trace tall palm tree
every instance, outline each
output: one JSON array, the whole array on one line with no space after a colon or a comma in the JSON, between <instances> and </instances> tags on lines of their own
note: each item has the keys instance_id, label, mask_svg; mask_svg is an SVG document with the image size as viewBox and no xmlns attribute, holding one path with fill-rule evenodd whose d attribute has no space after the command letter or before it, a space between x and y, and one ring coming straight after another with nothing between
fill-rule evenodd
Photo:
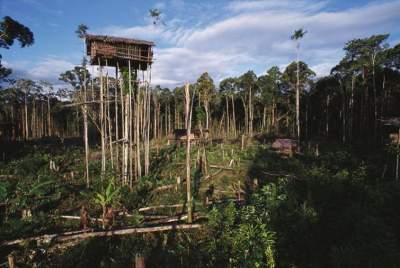
<instances>
[{"instance_id":1,"label":"tall palm tree","mask_svg":"<svg viewBox=\"0 0 400 268\"><path fill-rule=\"evenodd\" d=\"M162 19L162 11L158 9L154 8L156 9L150 9L149 12L149 17L153 20L153 24L155 25L161 23L163 25L165 25L165 23Z\"/></svg>"},{"instance_id":2,"label":"tall palm tree","mask_svg":"<svg viewBox=\"0 0 400 268\"><path fill-rule=\"evenodd\" d=\"M293 35L290 38L296 42L296 54L297 70L296 77L297 75L296 90L296 118L297 134L298 146L300 146L300 86L299 71L300 73L299 66L299 55L300 43L300 39L302 39L307 32L301 28L299 29L294 31Z\"/></svg>"}]
</instances>

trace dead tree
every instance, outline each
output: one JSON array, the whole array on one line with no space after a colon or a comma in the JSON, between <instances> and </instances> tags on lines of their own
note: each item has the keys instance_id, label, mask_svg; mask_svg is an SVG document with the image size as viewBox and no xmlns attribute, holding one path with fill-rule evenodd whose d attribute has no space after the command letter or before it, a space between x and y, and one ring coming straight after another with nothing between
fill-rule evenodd
<instances>
[{"instance_id":1,"label":"dead tree","mask_svg":"<svg viewBox=\"0 0 400 268\"><path fill-rule=\"evenodd\" d=\"M188 82L187 84L186 82L184 90L185 92L185 115L186 137L186 175L187 195L187 199L188 219L188 223L192 223L192 206L191 185L191 180L190 175L191 171L190 162L190 147L191 143L190 139L191 135L191 116L192 118L191 108L190 91Z\"/></svg>"}]
</instances>

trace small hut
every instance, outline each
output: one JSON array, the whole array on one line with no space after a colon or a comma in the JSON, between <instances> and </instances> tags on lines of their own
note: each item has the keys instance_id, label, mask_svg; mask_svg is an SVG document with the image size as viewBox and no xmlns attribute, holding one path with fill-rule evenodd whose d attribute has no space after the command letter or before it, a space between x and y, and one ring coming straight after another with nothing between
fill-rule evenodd
<instances>
[{"instance_id":1,"label":"small hut","mask_svg":"<svg viewBox=\"0 0 400 268\"><path fill-rule=\"evenodd\" d=\"M87 55L90 56L90 63L93 65L128 67L129 60L131 61L132 69L145 71L151 66L153 59L153 52L152 48L155 44L150 41L148 41L101 35L94 35L88 34L85 36L86 40L86 47Z\"/></svg>"},{"instance_id":2,"label":"small hut","mask_svg":"<svg viewBox=\"0 0 400 268\"><path fill-rule=\"evenodd\" d=\"M207 129L192 129L191 132L189 139L194 141L204 139L208 139L209 134L209 130ZM169 141L185 141L187 138L186 133L187 135L187 130L185 129L175 129L172 135L171 134L168 138Z\"/></svg>"},{"instance_id":3,"label":"small hut","mask_svg":"<svg viewBox=\"0 0 400 268\"><path fill-rule=\"evenodd\" d=\"M293 154L298 152L298 148L297 141L292 139L277 139L273 142L272 147L272 148L282 154L292 156Z\"/></svg>"}]
</instances>

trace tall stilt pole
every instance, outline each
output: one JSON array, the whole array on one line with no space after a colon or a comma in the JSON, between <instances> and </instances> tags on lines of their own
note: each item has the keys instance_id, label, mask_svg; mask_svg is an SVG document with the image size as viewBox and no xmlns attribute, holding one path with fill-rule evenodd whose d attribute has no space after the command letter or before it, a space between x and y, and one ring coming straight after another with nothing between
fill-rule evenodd
<instances>
[{"instance_id":1,"label":"tall stilt pole","mask_svg":"<svg viewBox=\"0 0 400 268\"><path fill-rule=\"evenodd\" d=\"M114 169L114 157L112 139L112 128L110 112L109 92L109 81L108 66L108 62L106 58L106 66L107 70L106 75L106 107L108 134L110 156L111 168Z\"/></svg>"},{"instance_id":2,"label":"tall stilt pole","mask_svg":"<svg viewBox=\"0 0 400 268\"><path fill-rule=\"evenodd\" d=\"M118 116L118 90L119 86L118 67L118 62L115 71L115 85L114 100L115 124L115 140L118 141L119 139L119 135ZM119 145L120 144L116 143L115 160L115 165L116 171L118 174L119 170ZM122 98L121 101L122 103Z\"/></svg>"},{"instance_id":3,"label":"tall stilt pole","mask_svg":"<svg viewBox=\"0 0 400 268\"><path fill-rule=\"evenodd\" d=\"M130 59L128 63L129 75L129 94L128 92L129 98L129 120L128 118L129 124L129 150L129 181L130 179L129 184L131 188L133 184L132 182L133 176L133 172L132 149L133 144L132 143L132 76L131 78L132 74L131 62Z\"/></svg>"},{"instance_id":4,"label":"tall stilt pole","mask_svg":"<svg viewBox=\"0 0 400 268\"><path fill-rule=\"evenodd\" d=\"M140 146L140 113L141 100L140 97L140 87L138 79L137 81L137 85L136 104L136 149L137 175L137 179L140 179L141 175L141 165ZM136 72L136 80L137 78L138 74ZM139 66L139 71L140 69L140 64Z\"/></svg>"},{"instance_id":5,"label":"tall stilt pole","mask_svg":"<svg viewBox=\"0 0 400 268\"><path fill-rule=\"evenodd\" d=\"M99 65L100 85L100 91L99 96L100 94L100 114L101 144L101 178L103 181L105 177L106 165L106 159L105 138L105 130L104 109L104 98L103 91L104 93L103 82L103 72L101 63L99 57L98 61Z\"/></svg>"},{"instance_id":6,"label":"tall stilt pole","mask_svg":"<svg viewBox=\"0 0 400 268\"><path fill-rule=\"evenodd\" d=\"M84 74L84 100L83 111L84 131L84 137L85 157L85 167L86 187L88 188L90 187L90 183L89 166L89 152L88 133L88 116L87 118L88 108L86 103L87 101L87 92L86 73L86 69L85 67Z\"/></svg>"}]
</instances>

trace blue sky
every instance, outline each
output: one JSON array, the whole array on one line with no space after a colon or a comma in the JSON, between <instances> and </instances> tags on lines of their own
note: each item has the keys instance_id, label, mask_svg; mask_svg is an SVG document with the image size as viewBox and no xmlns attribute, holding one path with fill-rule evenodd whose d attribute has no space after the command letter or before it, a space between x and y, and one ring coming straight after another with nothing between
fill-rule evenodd
<instances>
[{"instance_id":1,"label":"blue sky","mask_svg":"<svg viewBox=\"0 0 400 268\"><path fill-rule=\"evenodd\" d=\"M9 50L1 50L4 64L14 69L14 75L27 77L38 80L48 80L59 85L58 74L80 63L84 44L73 33L80 22L89 25L89 33L104 34L156 41L155 60L152 73L153 83L171 87L182 84L186 81L194 82L200 74L208 70L216 82L228 76L236 76L250 69L260 75L273 65L283 68L295 58L295 46L289 35L296 29L303 26L308 32L301 44L301 58L319 75L327 74L330 70L343 56L343 46L349 39L366 37L373 34L390 33L389 44L400 43L400 0L380 1L290 0L194 1L172 0L167 1L105 0L90 1L80 0L0 0L0 16L8 15L29 27L35 34L35 45L21 49L16 45ZM154 26L148 16L149 8L158 8L163 11L163 19L166 25Z\"/></svg>"}]
</instances>

